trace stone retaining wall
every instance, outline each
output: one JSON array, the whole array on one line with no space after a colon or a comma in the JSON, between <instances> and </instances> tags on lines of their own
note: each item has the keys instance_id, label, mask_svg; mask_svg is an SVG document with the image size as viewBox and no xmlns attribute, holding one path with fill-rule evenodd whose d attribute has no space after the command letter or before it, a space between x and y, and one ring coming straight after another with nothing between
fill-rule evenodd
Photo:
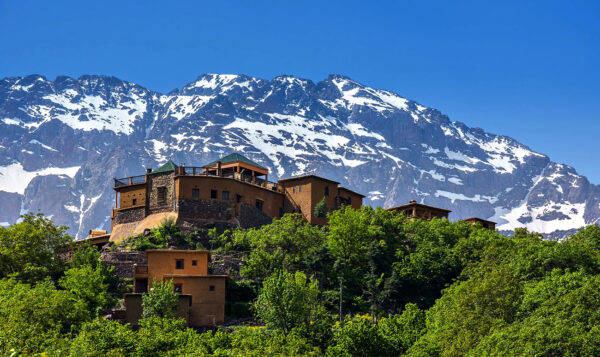
<instances>
[{"instance_id":1,"label":"stone retaining wall","mask_svg":"<svg viewBox=\"0 0 600 357\"><path fill-rule=\"evenodd\" d=\"M134 207L136 208L131 208L120 210L115 212L115 216L113 224L119 224L130 223L140 221L144 219L146 215L145 214L145 207Z\"/></svg>"},{"instance_id":2,"label":"stone retaining wall","mask_svg":"<svg viewBox=\"0 0 600 357\"><path fill-rule=\"evenodd\" d=\"M103 251L101 254L101 260L107 264L115 267L115 273L121 278L126 278L133 279L133 264L143 265L147 264L147 261L145 252L123 252Z\"/></svg>"}]
</instances>

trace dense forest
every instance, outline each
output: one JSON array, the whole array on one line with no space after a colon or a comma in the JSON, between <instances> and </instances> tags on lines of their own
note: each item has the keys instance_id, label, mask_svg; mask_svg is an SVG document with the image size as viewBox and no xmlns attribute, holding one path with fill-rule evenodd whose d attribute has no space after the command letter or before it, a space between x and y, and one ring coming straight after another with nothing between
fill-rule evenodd
<instances>
[{"instance_id":1,"label":"dense forest","mask_svg":"<svg viewBox=\"0 0 600 357\"><path fill-rule=\"evenodd\" d=\"M287 215L260 229L210 230L208 242L201 243L194 233L185 237L173 222L166 222L149 235L135 237L112 249L144 250L173 244L189 248L236 253L244 263L228 282L226 309L229 321L238 322L200 331L186 327L184 320L174 318L174 290L167 280L143 296L143 318L138 328L105 318L106 311L122 304L122 294L132 286L115 275L112 267L102 262L97 249L74 242L67 232L42 215L25 214L20 222L0 229L0 354L13 356L41 354L51 356L233 356L242 355L321 356L484 356L488 355L567 356L600 356L600 228L593 224L560 241L542 240L541 235L518 228L510 238L465 222L409 220L405 216L378 208L363 207L359 210L344 208L328 213L328 227L311 226L299 215Z\"/></svg>"}]
</instances>

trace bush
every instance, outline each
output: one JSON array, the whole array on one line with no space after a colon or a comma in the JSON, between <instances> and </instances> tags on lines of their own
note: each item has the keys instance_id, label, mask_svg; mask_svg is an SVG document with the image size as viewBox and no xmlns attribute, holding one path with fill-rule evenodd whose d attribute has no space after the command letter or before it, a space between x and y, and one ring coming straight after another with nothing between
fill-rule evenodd
<instances>
[{"instance_id":1,"label":"bush","mask_svg":"<svg viewBox=\"0 0 600 357\"><path fill-rule=\"evenodd\" d=\"M20 281L32 284L50 277L55 280L61 275L67 265L65 258L73 239L66 234L67 226L56 226L51 220L46 218L42 215L29 213L21 216L22 222L13 224L7 228L0 227L0 278L13 277Z\"/></svg>"},{"instance_id":2,"label":"bush","mask_svg":"<svg viewBox=\"0 0 600 357\"><path fill-rule=\"evenodd\" d=\"M150 293L144 293L142 296L142 309L143 318L148 318L153 316L170 318L175 317L179 299L179 295L175 292L172 280L166 280L158 282L154 279Z\"/></svg>"},{"instance_id":3,"label":"bush","mask_svg":"<svg viewBox=\"0 0 600 357\"><path fill-rule=\"evenodd\" d=\"M90 314L84 302L76 299L74 295L67 291L56 290L50 281L41 282L33 286L6 279L0 281L0 355L8 355L11 350L21 353L27 352L31 354L52 351L60 354L68 350L68 342L73 332L78 331L81 325L89 320Z\"/></svg>"},{"instance_id":4,"label":"bush","mask_svg":"<svg viewBox=\"0 0 600 357\"><path fill-rule=\"evenodd\" d=\"M277 271L264 282L261 292L255 304L256 314L269 328L280 329L286 334L290 332L294 327L309 323L320 305L318 300L319 292L316 281L307 278L305 274L301 272L297 272L293 274L283 271Z\"/></svg>"},{"instance_id":5,"label":"bush","mask_svg":"<svg viewBox=\"0 0 600 357\"><path fill-rule=\"evenodd\" d=\"M136 340L136 334L130 329L129 325L124 325L119 322L98 318L86 324L82 327L81 331L73 341L71 348L71 356L99 357L104 356L126 356L131 355L135 352L137 343Z\"/></svg>"}]
</instances>

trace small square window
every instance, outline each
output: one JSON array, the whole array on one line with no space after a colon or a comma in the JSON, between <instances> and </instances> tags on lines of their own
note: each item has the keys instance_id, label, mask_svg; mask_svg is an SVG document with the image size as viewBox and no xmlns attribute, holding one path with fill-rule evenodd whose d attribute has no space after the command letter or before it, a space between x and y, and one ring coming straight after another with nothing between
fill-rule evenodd
<instances>
[{"instance_id":1,"label":"small square window","mask_svg":"<svg viewBox=\"0 0 600 357\"><path fill-rule=\"evenodd\" d=\"M264 201L259 199L256 199L256 208L262 211L263 209Z\"/></svg>"},{"instance_id":2,"label":"small square window","mask_svg":"<svg viewBox=\"0 0 600 357\"><path fill-rule=\"evenodd\" d=\"M222 200L229 200L229 191L222 191Z\"/></svg>"},{"instance_id":3,"label":"small square window","mask_svg":"<svg viewBox=\"0 0 600 357\"><path fill-rule=\"evenodd\" d=\"M133 199L132 203L133 205L137 205L137 199Z\"/></svg>"},{"instance_id":4,"label":"small square window","mask_svg":"<svg viewBox=\"0 0 600 357\"><path fill-rule=\"evenodd\" d=\"M192 198L199 198L199 189L195 188L193 188L192 191Z\"/></svg>"},{"instance_id":5,"label":"small square window","mask_svg":"<svg viewBox=\"0 0 600 357\"><path fill-rule=\"evenodd\" d=\"M192 266L197 266L197 260L192 260Z\"/></svg>"},{"instance_id":6,"label":"small square window","mask_svg":"<svg viewBox=\"0 0 600 357\"><path fill-rule=\"evenodd\" d=\"M179 294L182 294L183 289L182 288L182 284L174 284L174 291Z\"/></svg>"},{"instance_id":7,"label":"small square window","mask_svg":"<svg viewBox=\"0 0 600 357\"><path fill-rule=\"evenodd\" d=\"M209 291L215 291L215 286L214 285L210 285L209 287Z\"/></svg>"},{"instance_id":8,"label":"small square window","mask_svg":"<svg viewBox=\"0 0 600 357\"><path fill-rule=\"evenodd\" d=\"M184 260L182 259L177 259L176 262L176 264L175 268L178 269L184 269Z\"/></svg>"},{"instance_id":9,"label":"small square window","mask_svg":"<svg viewBox=\"0 0 600 357\"><path fill-rule=\"evenodd\" d=\"M211 199L217 199L217 190L211 190Z\"/></svg>"}]
</instances>

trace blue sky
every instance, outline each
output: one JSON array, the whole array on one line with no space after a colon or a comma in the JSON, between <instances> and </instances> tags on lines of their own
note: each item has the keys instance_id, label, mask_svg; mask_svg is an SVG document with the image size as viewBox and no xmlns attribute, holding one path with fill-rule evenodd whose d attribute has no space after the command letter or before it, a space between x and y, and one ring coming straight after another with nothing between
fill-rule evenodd
<instances>
[{"instance_id":1,"label":"blue sky","mask_svg":"<svg viewBox=\"0 0 600 357\"><path fill-rule=\"evenodd\" d=\"M281 74L289 74L318 81L333 73L343 74L372 87L386 89L440 110L451 118L493 133L511 136L537 151L547 154L555 161L572 165L594 183L600 184L600 13L600 1L361 1L164 1L105 1L90 5L87 1L0 1L0 77L41 74L52 80L57 75L107 74L138 83L151 89L163 92L182 86L204 73L241 73L268 79Z\"/></svg>"}]
</instances>

